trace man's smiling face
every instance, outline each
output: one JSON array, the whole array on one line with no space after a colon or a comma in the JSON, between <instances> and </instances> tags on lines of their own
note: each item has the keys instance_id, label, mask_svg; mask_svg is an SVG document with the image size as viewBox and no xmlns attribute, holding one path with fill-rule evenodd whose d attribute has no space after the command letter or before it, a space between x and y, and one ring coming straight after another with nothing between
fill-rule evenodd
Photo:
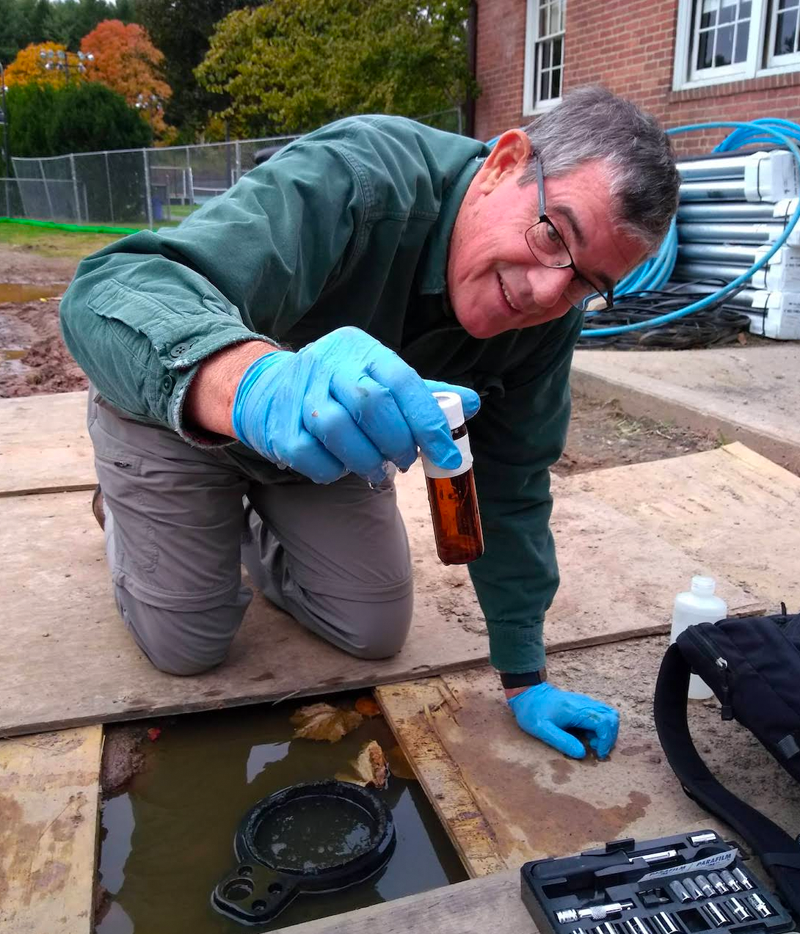
<instances>
[{"instance_id":1,"label":"man's smiling face","mask_svg":"<svg viewBox=\"0 0 800 934\"><path fill-rule=\"evenodd\" d=\"M474 178L458 214L450 244L447 273L449 296L459 322L473 337L489 338L505 331L529 327L563 316L573 306L568 296L578 287L572 268L551 268L540 264L532 254L525 239L526 230L538 221L538 184L518 185L531 156L530 140L522 130L512 130L502 135ZM546 210L568 247L579 272L592 282L611 287L648 256L642 242L621 231L613 220L613 206L605 166L599 162L586 163L559 178L545 178Z\"/></svg>"}]
</instances>

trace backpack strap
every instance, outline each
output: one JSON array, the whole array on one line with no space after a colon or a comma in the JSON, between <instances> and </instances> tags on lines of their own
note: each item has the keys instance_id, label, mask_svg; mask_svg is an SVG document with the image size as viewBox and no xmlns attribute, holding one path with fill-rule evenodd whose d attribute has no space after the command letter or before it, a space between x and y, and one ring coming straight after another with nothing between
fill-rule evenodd
<instances>
[{"instance_id":1,"label":"backpack strap","mask_svg":"<svg viewBox=\"0 0 800 934\"><path fill-rule=\"evenodd\" d=\"M660 741L669 763L689 797L733 828L757 853L777 884L784 900L800 920L800 844L780 827L726 789L711 773L697 752L688 727L687 708L690 668L679 646L673 643L668 649L662 662L657 681L654 702L655 723Z\"/></svg>"}]
</instances>

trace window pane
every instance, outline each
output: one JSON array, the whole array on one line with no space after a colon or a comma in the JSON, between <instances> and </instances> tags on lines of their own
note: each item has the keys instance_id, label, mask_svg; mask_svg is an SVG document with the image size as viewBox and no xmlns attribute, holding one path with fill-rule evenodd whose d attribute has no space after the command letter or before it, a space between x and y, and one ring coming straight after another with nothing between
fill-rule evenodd
<instances>
[{"instance_id":1,"label":"window pane","mask_svg":"<svg viewBox=\"0 0 800 934\"><path fill-rule=\"evenodd\" d=\"M541 68L546 69L550 67L551 61L551 41L547 41L541 44Z\"/></svg>"},{"instance_id":2,"label":"window pane","mask_svg":"<svg viewBox=\"0 0 800 934\"><path fill-rule=\"evenodd\" d=\"M556 68L552 74L552 95L555 99L560 96L561 77L562 68Z\"/></svg>"},{"instance_id":3,"label":"window pane","mask_svg":"<svg viewBox=\"0 0 800 934\"><path fill-rule=\"evenodd\" d=\"M735 20L736 7L736 3L727 3L723 0L719 15L719 23L723 24L726 23L731 23Z\"/></svg>"},{"instance_id":4,"label":"window pane","mask_svg":"<svg viewBox=\"0 0 800 934\"><path fill-rule=\"evenodd\" d=\"M540 3L539 20L539 29L538 33L540 37L547 35L547 12L548 8L546 2Z\"/></svg>"},{"instance_id":5,"label":"window pane","mask_svg":"<svg viewBox=\"0 0 800 934\"><path fill-rule=\"evenodd\" d=\"M697 68L702 69L712 67L713 42L714 32L702 32L699 36L698 47Z\"/></svg>"},{"instance_id":6,"label":"window pane","mask_svg":"<svg viewBox=\"0 0 800 934\"><path fill-rule=\"evenodd\" d=\"M559 0L558 4L559 10L559 31L562 32L565 30L565 12L566 14L565 5L566 7L565 0Z\"/></svg>"},{"instance_id":7,"label":"window pane","mask_svg":"<svg viewBox=\"0 0 800 934\"><path fill-rule=\"evenodd\" d=\"M733 26L726 26L721 28L717 32L717 39L714 57L714 63L715 67L720 67L728 65L732 63L733 53Z\"/></svg>"},{"instance_id":8,"label":"window pane","mask_svg":"<svg viewBox=\"0 0 800 934\"><path fill-rule=\"evenodd\" d=\"M734 59L737 63L745 61L747 57L747 53L749 36L749 22L740 22L737 27L735 53Z\"/></svg>"},{"instance_id":9,"label":"window pane","mask_svg":"<svg viewBox=\"0 0 800 934\"><path fill-rule=\"evenodd\" d=\"M751 4L750 0L741 0L739 7L739 19L749 19L751 15Z\"/></svg>"},{"instance_id":10,"label":"window pane","mask_svg":"<svg viewBox=\"0 0 800 934\"><path fill-rule=\"evenodd\" d=\"M559 38L553 41L552 63L555 68L563 64L562 38Z\"/></svg>"},{"instance_id":11,"label":"window pane","mask_svg":"<svg viewBox=\"0 0 800 934\"><path fill-rule=\"evenodd\" d=\"M702 11L700 21L700 29L708 28L716 24L718 4L715 0L703 0Z\"/></svg>"},{"instance_id":12,"label":"window pane","mask_svg":"<svg viewBox=\"0 0 800 934\"><path fill-rule=\"evenodd\" d=\"M550 98L549 87L549 77L551 73L550 71L542 71L540 77L540 89L539 100L547 100Z\"/></svg>"},{"instance_id":13,"label":"window pane","mask_svg":"<svg viewBox=\"0 0 800 934\"><path fill-rule=\"evenodd\" d=\"M797 9L793 9L778 13L775 37L774 52L775 55L789 54L795 51L795 36L797 21Z\"/></svg>"}]
</instances>

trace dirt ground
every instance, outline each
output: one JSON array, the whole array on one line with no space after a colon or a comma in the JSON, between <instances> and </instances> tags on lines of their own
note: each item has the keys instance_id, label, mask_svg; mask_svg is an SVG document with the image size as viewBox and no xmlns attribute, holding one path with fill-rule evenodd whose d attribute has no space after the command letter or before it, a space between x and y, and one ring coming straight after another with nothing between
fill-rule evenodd
<instances>
[{"instance_id":1,"label":"dirt ground","mask_svg":"<svg viewBox=\"0 0 800 934\"><path fill-rule=\"evenodd\" d=\"M77 259L38 254L27 245L5 246L0 243L0 398L86 389L87 379L66 350L58 330L58 302L77 265ZM576 396L567 448L554 472L564 475L601 468L660 459L713 448L718 442L714 437L643 419L630 419L617 408ZM2 283L38 285L50 296L20 302L3 301Z\"/></svg>"}]
</instances>

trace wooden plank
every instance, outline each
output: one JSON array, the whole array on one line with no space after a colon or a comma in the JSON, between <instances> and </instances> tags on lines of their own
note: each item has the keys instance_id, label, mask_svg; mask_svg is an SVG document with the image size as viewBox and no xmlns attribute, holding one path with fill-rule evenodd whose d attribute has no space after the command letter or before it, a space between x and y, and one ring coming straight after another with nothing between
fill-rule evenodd
<instances>
[{"instance_id":1,"label":"wooden plank","mask_svg":"<svg viewBox=\"0 0 800 934\"><path fill-rule=\"evenodd\" d=\"M695 558L699 567L718 579L726 580L757 592L776 610L782 599L790 607L800 607L800 537L794 538L798 523L790 521L800 507L800 478L744 446L737 443L716 450L650 464L645 472L627 466L578 476L579 488ZM636 484L636 495L631 495L631 485Z\"/></svg>"},{"instance_id":2,"label":"wooden plank","mask_svg":"<svg viewBox=\"0 0 800 934\"><path fill-rule=\"evenodd\" d=\"M93 900L98 821L100 767L102 747L102 727L95 726L55 733L48 733L0 741L0 929L17 934L90 934L93 928Z\"/></svg>"},{"instance_id":3,"label":"wooden plank","mask_svg":"<svg viewBox=\"0 0 800 934\"><path fill-rule=\"evenodd\" d=\"M383 710L392 723L399 742L410 761L429 798L433 800L464 865L472 877L487 876L506 869L506 865L499 851L493 831L483 816L457 765L445 751L437 733L435 712L447 705L450 717L456 717L460 706L441 677L415 683L415 689L410 695L397 685L384 689L378 696L381 701L390 693L391 700Z\"/></svg>"},{"instance_id":4,"label":"wooden plank","mask_svg":"<svg viewBox=\"0 0 800 934\"><path fill-rule=\"evenodd\" d=\"M607 761L569 759L522 732L516 725L495 672L488 668L443 675L436 679L380 687L377 692L385 714L427 790L439 788L455 771L476 804L478 815L488 824L499 855L511 869L530 859L569 854L627 836L646 839L710 826L731 839L732 832L700 809L683 792L663 756L653 722L652 701L655 680L666 645L665 637L652 637L557 654L547 662L552 683L604 699L621 710L621 728L618 744ZM793 827L800 803L800 788L748 731L721 720L717 703L691 703L691 725L699 749L710 768L735 793L752 802L780 825ZM458 849L469 858L471 839L435 793L430 798L454 841L467 840ZM469 872L479 876L484 868L481 862L469 860ZM433 731L424 730L426 719L433 719ZM432 693L440 692L440 702L431 704Z\"/></svg>"},{"instance_id":5,"label":"wooden plank","mask_svg":"<svg viewBox=\"0 0 800 934\"><path fill-rule=\"evenodd\" d=\"M91 489L96 483L92 446L86 427L87 392L66 393L0 400L0 497L27 493Z\"/></svg>"},{"instance_id":6,"label":"wooden plank","mask_svg":"<svg viewBox=\"0 0 800 934\"><path fill-rule=\"evenodd\" d=\"M373 662L351 658L314 637L261 598L254 599L225 665L197 678L176 678L156 671L135 646L118 619L105 561L102 536L91 514L89 492L11 497L5 501L0 534L0 580L7 622L0 630L0 735L258 702L398 681L485 663L489 655L485 624L464 567L443 567L436 558L421 470L411 470L399 484L399 499L409 532L415 571L415 616L407 646L393 659ZM667 630L673 596L703 564L595 496L562 486L554 523L561 556L562 586L548 618L547 638L550 651ZM721 591L734 609L753 604L754 594L722 582ZM797 547L791 533L780 547ZM59 675L69 669L68 681Z\"/></svg>"},{"instance_id":7,"label":"wooden plank","mask_svg":"<svg viewBox=\"0 0 800 934\"><path fill-rule=\"evenodd\" d=\"M276 934L379 934L485 934L490 931L518 934L535 934L538 930L521 901L519 873L505 871L485 878L475 879L336 916L281 929Z\"/></svg>"}]
</instances>

